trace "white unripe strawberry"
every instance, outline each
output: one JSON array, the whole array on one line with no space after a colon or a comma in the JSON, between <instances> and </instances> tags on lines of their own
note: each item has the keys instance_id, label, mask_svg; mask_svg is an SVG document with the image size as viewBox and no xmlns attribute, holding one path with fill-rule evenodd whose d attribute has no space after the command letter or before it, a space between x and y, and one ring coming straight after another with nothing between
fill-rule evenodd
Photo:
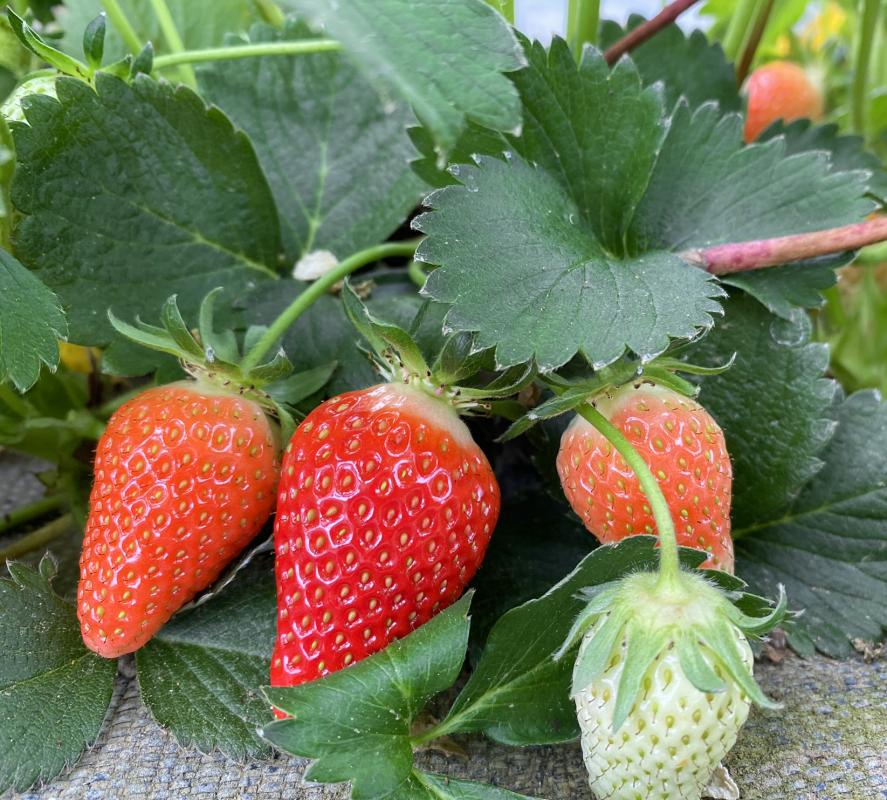
<instances>
[{"instance_id":1,"label":"white unripe strawberry","mask_svg":"<svg viewBox=\"0 0 887 800\"><path fill-rule=\"evenodd\" d=\"M0 107L0 112L7 122L27 122L22 106L22 100L32 95L43 95L56 98L56 76L39 76L30 79L16 87Z\"/></svg>"},{"instance_id":2,"label":"white unripe strawberry","mask_svg":"<svg viewBox=\"0 0 887 800\"><path fill-rule=\"evenodd\" d=\"M573 694L580 726L583 756L593 793L598 800L698 800L722 758L730 751L753 703L773 707L753 680L753 657L743 629L756 634L768 629L785 616L784 597L767 617L750 617L740 612L723 591L696 574L683 572L667 583L654 573L637 573L607 587L600 587L576 622L560 656L581 639L573 675Z\"/></svg>"}]
</instances>

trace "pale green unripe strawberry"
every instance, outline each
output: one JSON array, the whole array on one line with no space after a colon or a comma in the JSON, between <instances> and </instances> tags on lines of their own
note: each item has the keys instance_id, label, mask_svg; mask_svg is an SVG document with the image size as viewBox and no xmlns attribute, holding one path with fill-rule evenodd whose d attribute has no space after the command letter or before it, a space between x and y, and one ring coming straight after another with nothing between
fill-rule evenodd
<instances>
[{"instance_id":1,"label":"pale green unripe strawberry","mask_svg":"<svg viewBox=\"0 0 887 800\"><path fill-rule=\"evenodd\" d=\"M56 98L56 76L39 76L28 80L16 87L0 107L0 112L7 122L27 122L22 107L22 100L31 95L43 95Z\"/></svg>"},{"instance_id":2,"label":"pale green unripe strawberry","mask_svg":"<svg viewBox=\"0 0 887 800\"><path fill-rule=\"evenodd\" d=\"M623 672L626 643L624 639L617 647L603 674L575 696L584 762L595 797L616 800L665 800L698 798L721 760L731 749L749 713L750 701L737 685L727 681L725 690L712 693L700 692L683 674L673 639L667 642L643 678L641 692L618 733L612 729L618 686ZM752 654L745 636L734 628L737 646L750 675L752 671ZM593 638L595 630L586 634L580 654ZM720 667L714 665L715 674L722 680L726 677ZM712 653L705 656L714 661Z\"/></svg>"},{"instance_id":3,"label":"pale green unripe strawberry","mask_svg":"<svg viewBox=\"0 0 887 800\"><path fill-rule=\"evenodd\" d=\"M577 620L558 658L581 641L574 668L572 694L576 703L584 761L594 795L601 800L698 800L722 758L728 753L748 715L751 702L774 708L753 679L753 657L745 634L761 635L785 617L784 595L775 609L758 610L759 616L746 616L722 590L698 574L682 572L666 580L654 573L638 573L588 592L589 604ZM734 601L743 595L731 591Z\"/></svg>"}]
</instances>

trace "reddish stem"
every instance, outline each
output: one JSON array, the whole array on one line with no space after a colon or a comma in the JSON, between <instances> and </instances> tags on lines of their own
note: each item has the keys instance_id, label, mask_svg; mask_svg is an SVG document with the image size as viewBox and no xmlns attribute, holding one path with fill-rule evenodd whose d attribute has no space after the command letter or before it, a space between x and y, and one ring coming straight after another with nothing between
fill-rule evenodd
<instances>
[{"instance_id":1,"label":"reddish stem","mask_svg":"<svg viewBox=\"0 0 887 800\"><path fill-rule=\"evenodd\" d=\"M721 275L783 264L804 259L852 250L887 240L887 214L859 223L816 232L714 246L709 248L686 251L681 255L687 262L700 267L713 274Z\"/></svg>"},{"instance_id":2,"label":"reddish stem","mask_svg":"<svg viewBox=\"0 0 887 800\"><path fill-rule=\"evenodd\" d=\"M657 15L634 29L604 52L606 62L610 65L614 64L621 56L637 47L667 25L675 21L678 16L699 0L674 0Z\"/></svg>"}]
</instances>

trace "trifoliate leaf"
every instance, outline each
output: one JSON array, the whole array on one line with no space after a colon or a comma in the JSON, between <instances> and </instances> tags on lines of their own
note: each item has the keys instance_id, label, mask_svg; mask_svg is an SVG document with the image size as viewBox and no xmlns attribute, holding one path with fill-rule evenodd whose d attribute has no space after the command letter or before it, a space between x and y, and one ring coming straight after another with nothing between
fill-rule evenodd
<instances>
[{"instance_id":1,"label":"trifoliate leaf","mask_svg":"<svg viewBox=\"0 0 887 800\"><path fill-rule=\"evenodd\" d=\"M865 149L864 139L857 136L840 134L837 124L832 123L816 126L808 119L800 119L787 124L781 120L768 127L759 137L757 141L766 141L781 136L785 138L788 155L815 150L828 151L834 169L838 171L864 170L869 172L868 185L870 193L876 197L880 203L887 205L887 170L877 157Z\"/></svg>"},{"instance_id":2,"label":"trifoliate leaf","mask_svg":"<svg viewBox=\"0 0 887 800\"><path fill-rule=\"evenodd\" d=\"M751 525L734 527L733 533L736 543L737 571L758 593L773 593L778 583L784 584L793 606L806 611L792 623L804 639L810 639L825 654L845 657L852 653L850 638L880 641L887 626L887 407L874 392L860 392L844 400L834 411L838 424L835 434L819 456L825 464L787 511L781 511Z\"/></svg>"},{"instance_id":3,"label":"trifoliate leaf","mask_svg":"<svg viewBox=\"0 0 887 800\"><path fill-rule=\"evenodd\" d=\"M95 90L77 80L61 79L57 82L58 102L45 97L32 98L27 114L30 126L18 125L14 132L19 162L13 186L13 201L26 216L15 230L17 256L57 293L69 314L71 340L86 344L106 344L112 333L105 313L110 306L120 319L153 318L167 296L176 291L182 312L189 319L208 291L223 284L233 296L274 274L279 248L276 209L251 146L218 109L208 109L193 92L139 76L133 85L99 73Z\"/></svg>"},{"instance_id":4,"label":"trifoliate leaf","mask_svg":"<svg viewBox=\"0 0 887 800\"><path fill-rule=\"evenodd\" d=\"M830 172L826 153L805 153L787 157L783 141L748 147L742 142L740 115L723 115L713 103L691 111L683 100L667 118L656 87L645 88L632 61L623 58L611 72L599 52L587 47L577 67L564 41L554 40L548 54L537 44L528 47L529 66L512 76L524 102L525 128L504 159L479 156L475 164L450 167L461 185L445 187L426 199L431 211L414 222L427 236L416 257L440 266L429 277L424 291L436 300L453 305L446 323L455 330L475 332L478 347L495 347L500 366L535 358L541 371L555 369L580 352L597 367L615 361L627 348L645 359L662 353L670 338L690 338L711 327L722 291L709 275L688 266L681 254L688 249L822 229L863 219L875 206L865 197L867 175L862 172ZM758 292L774 307L809 298L810 291L787 290L777 281Z\"/></svg>"},{"instance_id":5,"label":"trifoliate leaf","mask_svg":"<svg viewBox=\"0 0 887 800\"><path fill-rule=\"evenodd\" d=\"M616 580L629 572L655 568L657 560L653 537L635 536L613 546L602 546L584 558L570 574L545 594L508 611L494 626L474 671L442 724L448 733L477 731L503 744L518 745L557 743L575 738L579 732L574 705L570 698L572 663L569 657L554 661L554 655L566 639L574 621L587 602L576 594L582 589ZM682 556L691 567L705 559L702 553L683 551Z\"/></svg>"},{"instance_id":6,"label":"trifoliate leaf","mask_svg":"<svg viewBox=\"0 0 887 800\"><path fill-rule=\"evenodd\" d=\"M506 21L483 0L449 0L444 6L437 0L354 0L341 4L332 4L324 0L293 0L292 4L331 35L345 44L346 51L371 81L410 103L420 121L433 133L439 154L444 155L455 145L468 120L498 131L518 131L521 124L520 102L514 87L502 73L518 69L525 63L520 47Z\"/></svg>"},{"instance_id":7,"label":"trifoliate leaf","mask_svg":"<svg viewBox=\"0 0 887 800\"><path fill-rule=\"evenodd\" d=\"M309 683L289 688L266 687L263 691L273 705L290 715L291 719L268 723L261 731L263 736L282 751L315 759L305 777L311 780L329 783L352 781L352 798L374 798L392 795L412 779L413 758L410 737L411 724L432 695L450 687L457 678L465 656L469 627L468 612L470 594L406 637L389 645L382 651L345 669Z\"/></svg>"},{"instance_id":8,"label":"trifoliate leaf","mask_svg":"<svg viewBox=\"0 0 887 800\"><path fill-rule=\"evenodd\" d=\"M267 681L272 647L276 633L276 599L271 558L258 556L250 565L237 574L233 582L205 603L175 616L135 657L142 698L157 721L172 732L180 744L208 752L217 749L232 758L243 759L267 754L268 747L255 733L256 726L268 718L267 705L257 688Z\"/></svg>"},{"instance_id":9,"label":"trifoliate leaf","mask_svg":"<svg viewBox=\"0 0 887 800\"><path fill-rule=\"evenodd\" d=\"M667 108L672 108L682 95L693 107L715 100L723 111L740 111L742 106L733 67L727 59L719 43L710 43L703 32L697 30L688 35L677 24L671 24L631 51L631 58L635 63L646 86L662 81L664 88ZM606 49L643 22L645 18L632 14L625 27L611 21L602 22L600 32L600 48Z\"/></svg>"},{"instance_id":10,"label":"trifoliate leaf","mask_svg":"<svg viewBox=\"0 0 887 800\"><path fill-rule=\"evenodd\" d=\"M54 371L59 361L58 338L67 338L67 322L56 295L9 253L0 248L0 368L0 381L10 380L21 393L36 383L43 363Z\"/></svg>"},{"instance_id":11,"label":"trifoliate leaf","mask_svg":"<svg viewBox=\"0 0 887 800\"><path fill-rule=\"evenodd\" d=\"M829 413L838 385L823 377L829 361L827 346L810 342L810 321L800 312L790 321L775 317L748 297L735 296L725 304L725 320L689 352L689 361L705 364L725 363L735 354L733 366L722 374L703 380L699 400L723 428L734 471L732 518L734 528L747 526L761 520L769 520L791 503L804 484L823 467L818 455L835 430Z\"/></svg>"},{"instance_id":12,"label":"trifoliate leaf","mask_svg":"<svg viewBox=\"0 0 887 800\"><path fill-rule=\"evenodd\" d=\"M293 263L314 250L328 250L341 260L359 250L384 241L404 220L420 199L423 184L412 172L408 162L416 155L405 130L412 116L405 102L384 101L342 53L332 52L220 61L198 72L203 96L226 112L250 137L277 201L281 231L288 260ZM266 25L253 26L249 38L229 37L228 44L261 43L313 38L303 24L289 23L284 33Z\"/></svg>"},{"instance_id":13,"label":"trifoliate leaf","mask_svg":"<svg viewBox=\"0 0 887 800\"><path fill-rule=\"evenodd\" d=\"M87 650L82 641L74 607L57 596L49 585L55 565L46 557L37 570L19 563L9 563L11 579L0 579L0 794L9 789L23 791L39 780L49 780L77 758L97 737L111 699L117 668L116 661L104 659Z\"/></svg>"}]
</instances>

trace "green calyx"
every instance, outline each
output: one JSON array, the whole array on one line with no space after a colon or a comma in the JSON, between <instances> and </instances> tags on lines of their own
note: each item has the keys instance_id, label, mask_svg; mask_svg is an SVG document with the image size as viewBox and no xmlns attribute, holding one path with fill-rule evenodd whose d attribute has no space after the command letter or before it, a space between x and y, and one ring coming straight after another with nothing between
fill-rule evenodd
<instances>
[{"instance_id":1,"label":"green calyx","mask_svg":"<svg viewBox=\"0 0 887 800\"><path fill-rule=\"evenodd\" d=\"M399 326L379 319L372 314L356 293L350 283L346 280L342 292L344 308L350 321L373 349L367 355L385 380L392 383L406 383L419 389L434 398L448 403L461 414L481 413L490 410L487 401L512 396L531 383L536 374L532 365L520 366L507 370L481 387L465 386L465 382L486 370L489 351L474 349L472 336L464 333L454 333L447 336L432 358L428 360L416 340L416 332L421 325L428 306L423 306L408 332Z\"/></svg>"},{"instance_id":2,"label":"green calyx","mask_svg":"<svg viewBox=\"0 0 887 800\"><path fill-rule=\"evenodd\" d=\"M108 311L109 320L118 333L141 345L176 357L186 372L197 381L249 398L280 419L284 440L294 427L292 415L282 404L298 402L290 389L298 390L300 400L323 387L335 366L331 365L292 376L293 366L282 349L266 362L248 369L242 368L242 356L235 333L230 330L216 331L214 324L214 304L222 288L218 288L207 294L200 307L196 332L189 329L181 314L174 295L163 304L160 327L137 320L135 325L124 322ZM252 326L246 332L243 339L243 350L248 351L252 345L267 329L263 326ZM294 381L299 384L296 388L287 385Z\"/></svg>"},{"instance_id":3,"label":"green calyx","mask_svg":"<svg viewBox=\"0 0 887 800\"><path fill-rule=\"evenodd\" d=\"M638 698L645 676L665 649L675 648L682 669L689 682L701 692L714 693L727 690L726 680L732 681L755 704L768 708L779 707L762 692L753 677L750 668L744 661L740 643L742 636L761 637L787 618L786 598L782 590L775 605L741 590L746 585L735 577L720 573L711 573L711 577L682 570L675 580L663 585L657 573L641 572L587 591L582 595L589 603L577 618L564 644L555 655L556 661L566 656L590 633L591 638L581 650L574 665L572 694L579 694L602 675L615 655L621 652L623 666L618 687L613 720L614 732L621 727Z\"/></svg>"}]
</instances>

